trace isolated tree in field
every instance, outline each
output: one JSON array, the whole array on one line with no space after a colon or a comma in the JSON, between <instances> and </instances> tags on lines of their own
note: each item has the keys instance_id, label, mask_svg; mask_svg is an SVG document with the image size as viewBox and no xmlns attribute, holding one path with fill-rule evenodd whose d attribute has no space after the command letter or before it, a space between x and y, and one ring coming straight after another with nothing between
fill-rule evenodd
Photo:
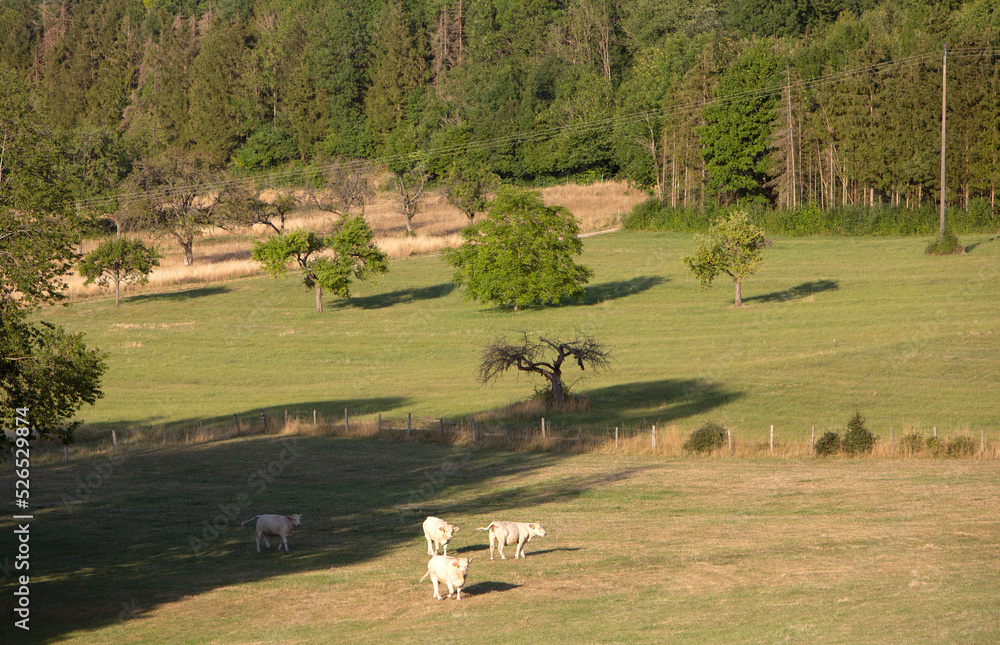
<instances>
[{"instance_id":1,"label":"isolated tree in field","mask_svg":"<svg viewBox=\"0 0 1000 645\"><path fill-rule=\"evenodd\" d=\"M216 219L217 225L228 230L236 228L248 228L258 224L269 227L279 235L283 233L288 214L294 210L296 201L290 194L279 192L271 202L263 200L259 189L247 186L233 186L225 189L218 195L219 205Z\"/></svg>"},{"instance_id":2,"label":"isolated tree in field","mask_svg":"<svg viewBox=\"0 0 1000 645\"><path fill-rule=\"evenodd\" d=\"M70 334L52 324L28 322L28 314L42 305L60 301L65 284L63 279L76 259L74 248L80 234L80 224L69 205L60 166L60 151L29 102L25 84L0 65L0 426L12 434L0 432L0 462L11 454L17 417L23 418L43 439L57 438L68 444L79 422L71 420L82 405L94 403L101 396L100 379L106 367L101 352L87 348L80 334Z\"/></svg>"},{"instance_id":3,"label":"isolated tree in field","mask_svg":"<svg viewBox=\"0 0 1000 645\"><path fill-rule=\"evenodd\" d=\"M703 288L708 288L719 274L725 274L732 278L734 285L736 307L742 306L741 289L741 282L758 270L763 261L762 251L769 243L762 230L751 222L744 211L735 211L728 219L720 218L710 226L707 235L700 235L695 238L695 248L692 255L684 258L683 262L700 282Z\"/></svg>"},{"instance_id":4,"label":"isolated tree in field","mask_svg":"<svg viewBox=\"0 0 1000 645\"><path fill-rule=\"evenodd\" d=\"M470 224L474 222L475 215L486 210L490 199L500 186L500 177L480 166L461 160L456 160L449 168L444 180L443 192L449 204L461 211L468 219Z\"/></svg>"},{"instance_id":5,"label":"isolated tree in field","mask_svg":"<svg viewBox=\"0 0 1000 645\"><path fill-rule=\"evenodd\" d=\"M123 237L106 239L94 250L85 256L78 268L80 273L85 279L85 285L97 282L99 286L104 287L110 283L114 284L116 308L120 305L120 286L122 282L134 284L147 284L150 271L159 264L160 257L155 248L147 246L140 240Z\"/></svg>"},{"instance_id":6,"label":"isolated tree in field","mask_svg":"<svg viewBox=\"0 0 1000 645\"><path fill-rule=\"evenodd\" d=\"M536 340L523 332L520 341L511 343L504 338L498 338L481 349L481 363L479 371L479 381L484 384L489 383L511 368L540 375L547 380L552 392L553 404L561 408L566 402L562 370L566 361L574 362L584 371L587 365L596 370L606 369L609 365L607 348L588 335L580 333L573 339L568 341L540 336Z\"/></svg>"},{"instance_id":7,"label":"isolated tree in field","mask_svg":"<svg viewBox=\"0 0 1000 645\"><path fill-rule=\"evenodd\" d=\"M211 185L216 176L216 169L209 157L196 153L187 153L174 148L155 158L136 163L136 169L126 180L124 187L126 192L142 193L142 198L139 202L144 213L143 219L144 227L152 231L170 235L178 242L184 253L184 265L188 266L194 263L193 246L195 238L201 235L206 227L218 224L217 209L220 203L219 195L211 190Z\"/></svg>"},{"instance_id":8,"label":"isolated tree in field","mask_svg":"<svg viewBox=\"0 0 1000 645\"><path fill-rule=\"evenodd\" d=\"M374 234L361 216L352 216L342 221L339 230L332 235L321 237L312 231L296 230L256 243L252 251L253 259L261 262L265 270L275 277L285 274L292 259L303 272L303 283L307 289L315 289L317 312L323 312L322 295L324 289L342 298L349 298L351 279L366 280L372 275L384 273L389 269L386 255L374 243Z\"/></svg>"},{"instance_id":9,"label":"isolated tree in field","mask_svg":"<svg viewBox=\"0 0 1000 645\"><path fill-rule=\"evenodd\" d=\"M593 273L589 268L574 263L573 257L582 253L582 243L578 236L579 228L573 216L565 207L545 205L539 192L503 186L490 206L485 219L464 229L462 233L464 240L460 248L445 251L445 260L457 269L452 281L466 288L467 298L514 309L537 304L555 303L566 297L579 298Z\"/></svg>"}]
</instances>

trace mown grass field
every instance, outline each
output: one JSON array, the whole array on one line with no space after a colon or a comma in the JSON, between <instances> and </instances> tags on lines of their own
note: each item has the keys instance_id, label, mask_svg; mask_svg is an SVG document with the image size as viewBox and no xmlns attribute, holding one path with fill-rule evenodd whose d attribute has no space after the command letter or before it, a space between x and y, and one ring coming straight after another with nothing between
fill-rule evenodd
<instances>
[{"instance_id":1,"label":"mown grass field","mask_svg":"<svg viewBox=\"0 0 1000 645\"><path fill-rule=\"evenodd\" d=\"M388 275L318 315L297 279L250 278L124 298L120 310L105 298L42 311L38 317L63 325L109 353L104 400L80 413L87 421L67 464L59 450L37 452L32 471L32 642L129 643L245 643L404 642L494 640L509 642L770 642L993 643L1000 639L1000 480L995 447L1000 437L1000 238L970 237L963 257L927 257L922 239L778 239L761 273L744 284L745 309L733 310L729 283L702 292L680 265L692 242L688 235L618 233L588 238L583 262L596 271L581 303L517 313L468 303L450 284L450 271L437 256L395 260ZM655 424L675 443L705 420L722 421L741 442L762 444L774 423L779 442L808 441L811 427L842 430L854 411L862 411L883 447L889 432L964 434L989 441L987 459L820 459L763 451L685 458L618 452L519 451L321 436L273 435L198 443L196 431L266 415L280 421L284 410L337 423L347 406L355 423L370 423L379 415L397 427L412 417L537 427L538 419L503 416L504 408L529 396L538 382L513 375L486 389L475 384L478 347L496 335L532 332L571 335L579 329L610 345L614 367L573 384L592 409L547 415L557 431L605 436L616 426L638 430ZM431 513L461 525L454 550L474 558L464 600L433 601L429 583L417 584L427 561L420 524ZM470 531L494 519L539 521L551 534L529 544L525 561L489 562L484 534ZM304 527L292 536L292 554L257 553L238 521L262 512L303 513ZM1 603L12 598L13 521L0 518ZM4 605L3 642L26 639L10 630L9 605ZM122 437L121 454L111 457L110 430ZM0 489L13 489L11 468L3 466Z\"/></svg>"},{"instance_id":2,"label":"mown grass field","mask_svg":"<svg viewBox=\"0 0 1000 645\"><path fill-rule=\"evenodd\" d=\"M260 409L281 420L285 410L337 420L347 406L353 418L373 420L378 413L400 425L410 413L416 419L496 419L496 411L529 396L542 381L512 373L488 388L476 383L479 347L496 336L525 332L570 336L580 329L610 346L613 369L602 373L567 370L567 383L590 400L591 410L550 415L555 428L606 433L616 427L674 427L685 434L707 419L726 423L740 439L765 439L772 423L779 440L805 440L812 430L842 429L857 410L880 438L894 432L960 432L997 438L1000 428L1000 238L984 236L964 240L971 252L957 257L930 257L921 252L927 240L916 238L780 238L766 256L764 270L744 284L745 308L732 308L732 285L724 280L706 292L685 271L680 259L692 248L690 235L619 233L587 238L583 262L596 271L581 303L519 312L504 311L467 302L450 282L451 271L438 256L394 260L390 273L373 283L361 283L350 303L328 299L326 313L314 313L311 296L293 275L279 280L260 277L125 298L117 311L111 299L90 300L45 311L40 317L84 333L89 343L109 353L103 401L80 412L90 431L106 438L112 428L150 427L182 432L209 423L232 423L232 415L258 415Z\"/></svg>"},{"instance_id":3,"label":"mown grass field","mask_svg":"<svg viewBox=\"0 0 1000 645\"><path fill-rule=\"evenodd\" d=\"M3 642L136 643L454 643L476 641L520 643L994 643L1000 640L1000 513L1000 473L993 460L804 460L642 457L511 452L342 438L285 436L248 438L37 466L32 470L31 637L0 626ZM420 523L430 513L461 525L448 553L473 558L463 600L433 601L429 582L418 583L428 560ZM524 560L490 561L484 533L472 530L501 518L541 522L550 535L529 542ZM303 526L290 537L291 553L255 552L249 527L240 530L237 522L264 511L303 513ZM0 519L0 543L4 553L13 553L13 522ZM0 480L9 491L9 473Z\"/></svg>"}]
</instances>

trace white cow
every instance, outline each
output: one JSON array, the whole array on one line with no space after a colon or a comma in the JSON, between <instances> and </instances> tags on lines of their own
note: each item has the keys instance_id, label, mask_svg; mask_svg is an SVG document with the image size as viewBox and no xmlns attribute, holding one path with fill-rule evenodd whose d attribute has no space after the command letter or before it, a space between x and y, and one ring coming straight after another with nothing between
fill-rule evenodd
<instances>
[{"instance_id":1,"label":"white cow","mask_svg":"<svg viewBox=\"0 0 1000 645\"><path fill-rule=\"evenodd\" d=\"M428 562L428 572L420 579L420 583L430 575L434 591L433 598L442 600L439 591L439 582L444 582L447 586L449 591L448 598L455 592L457 601L461 599L461 588L465 585L469 564L473 558L458 558L441 555L434 555Z\"/></svg>"},{"instance_id":2,"label":"white cow","mask_svg":"<svg viewBox=\"0 0 1000 645\"><path fill-rule=\"evenodd\" d=\"M489 531L491 561L494 560L494 540L496 541L502 560L506 559L503 550L503 546L517 544L515 558L525 558L524 546L533 536L544 537L548 534L539 523L530 523L499 521L494 521L489 526L475 529Z\"/></svg>"},{"instance_id":3,"label":"white cow","mask_svg":"<svg viewBox=\"0 0 1000 645\"><path fill-rule=\"evenodd\" d=\"M432 516L428 516L423 524L423 528L428 547L428 555L436 555L439 547L443 547L443 554L447 556L447 546L453 535L459 531L459 527Z\"/></svg>"},{"instance_id":4,"label":"white cow","mask_svg":"<svg viewBox=\"0 0 1000 645\"><path fill-rule=\"evenodd\" d=\"M293 528L301 526L301 514L295 514L287 516L268 514L253 517L241 523L241 527L253 520L257 520L254 538L258 552L260 552L260 541L262 536L266 547L270 548L268 536L280 537L287 553L289 549L287 539ZM279 543L278 550L282 547Z\"/></svg>"}]
</instances>

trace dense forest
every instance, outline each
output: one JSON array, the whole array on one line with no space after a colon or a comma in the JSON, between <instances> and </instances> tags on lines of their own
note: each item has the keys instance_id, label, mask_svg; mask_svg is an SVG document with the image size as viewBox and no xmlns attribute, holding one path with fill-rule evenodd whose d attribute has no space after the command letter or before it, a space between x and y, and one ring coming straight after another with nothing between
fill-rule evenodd
<instances>
[{"instance_id":1,"label":"dense forest","mask_svg":"<svg viewBox=\"0 0 1000 645\"><path fill-rule=\"evenodd\" d=\"M992 210L1000 174L1000 62L993 48L1000 26L1000 6L993 0L461 0L5 0L0 5L0 70L24 89L64 153L64 171L78 200L105 197L132 185L164 156L193 155L235 177L320 165L347 159L372 159L401 173L416 166L432 181L458 174L492 173L509 182L620 177L649 190L666 205L696 207L712 204L758 203L783 208L891 204L915 208L938 201L943 62L947 46L947 201L952 208Z\"/></svg>"}]
</instances>

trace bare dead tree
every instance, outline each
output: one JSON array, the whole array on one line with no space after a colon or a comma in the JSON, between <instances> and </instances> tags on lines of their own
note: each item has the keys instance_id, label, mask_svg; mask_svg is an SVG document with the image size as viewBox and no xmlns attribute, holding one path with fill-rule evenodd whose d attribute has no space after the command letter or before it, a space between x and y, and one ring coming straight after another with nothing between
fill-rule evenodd
<instances>
[{"instance_id":1,"label":"bare dead tree","mask_svg":"<svg viewBox=\"0 0 1000 645\"><path fill-rule=\"evenodd\" d=\"M248 228L259 223L270 228L279 235L284 233L285 222L289 213L295 208L296 201L289 193L277 192L272 202L262 199L261 191L254 187L237 185L228 187L219 193L220 213L218 225L227 230L238 228Z\"/></svg>"},{"instance_id":2,"label":"bare dead tree","mask_svg":"<svg viewBox=\"0 0 1000 645\"><path fill-rule=\"evenodd\" d=\"M313 205L320 210L337 214L342 216L349 212L356 212L364 216L365 206L373 200L375 193L372 183L364 169L355 168L356 164L348 162L347 164L335 164L328 169L319 181L313 183L307 187L303 201Z\"/></svg>"},{"instance_id":3,"label":"bare dead tree","mask_svg":"<svg viewBox=\"0 0 1000 645\"><path fill-rule=\"evenodd\" d=\"M420 162L409 169L404 171L398 171L394 173L394 180L397 190L398 198L397 211L404 216L407 235L411 236L415 234L412 225L412 220L416 215L425 199L424 191L429 176L424 162Z\"/></svg>"},{"instance_id":4,"label":"bare dead tree","mask_svg":"<svg viewBox=\"0 0 1000 645\"><path fill-rule=\"evenodd\" d=\"M596 370L609 368L609 353L606 347L587 334L578 333L573 340L567 341L539 336L536 340L523 331L520 342L512 343L503 338L496 339L482 348L480 358L479 381L484 384L491 382L511 368L541 375L549 381L552 391L554 405L561 408L565 403L565 389L562 382L562 372L564 364L567 360L575 361L583 371L587 365Z\"/></svg>"}]
</instances>

